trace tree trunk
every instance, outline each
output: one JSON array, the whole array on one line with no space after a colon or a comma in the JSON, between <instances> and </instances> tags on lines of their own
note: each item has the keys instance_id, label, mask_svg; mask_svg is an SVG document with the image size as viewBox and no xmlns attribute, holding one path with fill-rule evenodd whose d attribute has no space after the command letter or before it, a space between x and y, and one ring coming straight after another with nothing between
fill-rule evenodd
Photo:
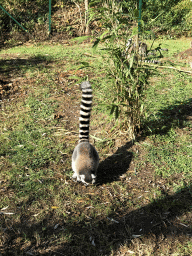
<instances>
[{"instance_id":1,"label":"tree trunk","mask_svg":"<svg viewBox=\"0 0 192 256\"><path fill-rule=\"evenodd\" d=\"M88 21L89 18L88 15L89 17L88 12L88 0L85 0L85 35L89 35L90 33L90 31Z\"/></svg>"}]
</instances>

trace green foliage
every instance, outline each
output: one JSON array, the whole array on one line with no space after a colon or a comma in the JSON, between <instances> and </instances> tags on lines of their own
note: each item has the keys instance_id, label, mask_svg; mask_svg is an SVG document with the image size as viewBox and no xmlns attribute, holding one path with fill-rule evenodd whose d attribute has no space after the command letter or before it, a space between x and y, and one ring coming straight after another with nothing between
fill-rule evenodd
<instances>
[{"instance_id":1,"label":"green foliage","mask_svg":"<svg viewBox=\"0 0 192 256\"><path fill-rule=\"evenodd\" d=\"M182 25L184 29L188 30L192 30L192 1L188 0L183 0L177 4L174 8L174 9L176 12L180 12L181 11L185 13L184 17L182 17Z\"/></svg>"},{"instance_id":2,"label":"green foliage","mask_svg":"<svg viewBox=\"0 0 192 256\"><path fill-rule=\"evenodd\" d=\"M48 15L49 6L48 5L48 1L46 0L38 0L34 1L30 0L21 0L23 1L17 0L14 1L8 0L4 1L0 1L0 5L11 15L30 32L34 30L35 26L35 24L38 24L43 25L47 19ZM13 30L21 31L22 29L6 14L0 8L0 21L1 19L0 25L1 29L7 32ZM56 3L52 0L52 4Z\"/></svg>"},{"instance_id":3,"label":"green foliage","mask_svg":"<svg viewBox=\"0 0 192 256\"><path fill-rule=\"evenodd\" d=\"M156 0L149 0L147 1L143 1L142 5L141 18L143 21L144 30L152 30L157 33L162 31L167 33L171 31L173 35L180 34L180 36L184 30L189 36L191 32L191 22L192 18L191 7L191 0L164 0L160 1ZM13 1L9 0L5 1L1 0L0 5L31 33L37 34L37 32L44 30L48 33L48 20L49 4L47 0L38 0L34 1L30 0L17 0ZM96 29L105 29L112 26L112 21L109 15L104 17L103 16L104 11L106 15L108 8L114 11L119 23L126 20L126 22L133 25L137 22L139 15L139 1L134 0L126 1L110 1L89 0L89 17L88 24L94 21L101 21ZM54 14L59 8L61 13L64 13L65 7L71 5L72 8L76 8L74 2L78 4L81 12L81 17L79 17L80 13L76 13L80 23L84 20L83 12L84 4L83 0L72 1L66 0L52 0L52 14ZM1 8L0 10L0 27L2 32L18 31L22 31L22 28L17 25ZM78 34L75 28L74 30L74 21L73 19L66 27L61 20L56 26L53 20L53 23L57 32L66 32L71 36ZM92 28L95 26L94 23ZM59 17L57 17L58 21Z\"/></svg>"},{"instance_id":4,"label":"green foliage","mask_svg":"<svg viewBox=\"0 0 192 256\"><path fill-rule=\"evenodd\" d=\"M173 0L175 1L168 0L164 0L160 1L156 0L149 0L147 1L142 1L141 19L143 20L143 24L144 30L152 30L156 33L161 32L173 32L175 35L182 32L183 30L188 31L189 35L191 30L191 0ZM121 1L121 7L122 8L118 9L120 15L119 20L126 18L128 23L132 23L132 25L136 23L139 16L139 1L133 0L128 1ZM104 8L100 1L95 1L96 9L100 15ZM110 1L105 1L109 4L109 8L112 8ZM101 18L102 21L102 16L97 15L95 19ZM104 20L103 24L104 28L106 26L106 22ZM95 5L93 0L91 5ZM113 1L117 6L117 1ZM150 37L150 34L147 36Z\"/></svg>"},{"instance_id":5,"label":"green foliage","mask_svg":"<svg viewBox=\"0 0 192 256\"><path fill-rule=\"evenodd\" d=\"M105 44L103 49L107 53L108 59L108 68L107 72L112 82L112 87L106 89L112 92L108 100L108 106L110 109L110 114L115 116L115 118L120 120L121 127L133 138L135 135L138 128L140 128L140 119L143 112L143 107L140 102L140 99L143 95L144 89L147 82L148 72L138 60L138 50L136 47L132 52L128 58L126 50L126 44L130 34L127 33L127 30L130 26L125 18L122 18L122 14L123 4L117 4L114 0L110 1L105 1L100 11L105 30L101 36L97 38L93 46L95 50L99 43ZM137 38L138 31L136 26L132 31L131 37Z\"/></svg>"},{"instance_id":6,"label":"green foliage","mask_svg":"<svg viewBox=\"0 0 192 256\"><path fill-rule=\"evenodd\" d=\"M165 0L161 1L155 0L151 0L144 2L142 8L142 19L143 19L145 23L146 29L151 29L155 28L156 32L161 31L167 31L167 30L171 31L175 28L175 31L190 30L190 27L187 21L187 17L189 12L190 12L191 7L190 6L190 0L183 1L179 0L172 1L170 0ZM185 5L184 2L189 2Z\"/></svg>"}]
</instances>

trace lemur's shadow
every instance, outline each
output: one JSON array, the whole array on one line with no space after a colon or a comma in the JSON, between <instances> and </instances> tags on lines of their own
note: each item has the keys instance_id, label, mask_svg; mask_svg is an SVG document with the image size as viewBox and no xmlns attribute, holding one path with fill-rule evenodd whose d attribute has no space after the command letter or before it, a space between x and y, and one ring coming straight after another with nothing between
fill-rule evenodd
<instances>
[{"instance_id":1,"label":"lemur's shadow","mask_svg":"<svg viewBox=\"0 0 192 256\"><path fill-rule=\"evenodd\" d=\"M170 130L170 129L178 127L181 128L185 127L185 122L191 122L192 118L192 98L182 102L178 102L173 105L160 109L156 115L155 119L150 117L145 121L143 123L142 136L138 137L137 141L143 140L146 137L153 134L161 134L159 135L167 134ZM119 148L114 154L108 157L103 161L101 161L98 169L97 182L98 185L109 183L119 179L122 174L126 173L129 168L131 162L133 157L133 153L128 150L132 147L132 142L128 142L123 146Z\"/></svg>"},{"instance_id":2,"label":"lemur's shadow","mask_svg":"<svg viewBox=\"0 0 192 256\"><path fill-rule=\"evenodd\" d=\"M128 169L133 157L133 153L131 152L129 152L129 148L131 148L132 144L132 142L127 142L125 145L119 148L118 149L114 154L106 158L104 161L100 162L98 170L97 179L97 185L100 185L112 182L119 179L121 175L122 175L127 172Z\"/></svg>"}]
</instances>

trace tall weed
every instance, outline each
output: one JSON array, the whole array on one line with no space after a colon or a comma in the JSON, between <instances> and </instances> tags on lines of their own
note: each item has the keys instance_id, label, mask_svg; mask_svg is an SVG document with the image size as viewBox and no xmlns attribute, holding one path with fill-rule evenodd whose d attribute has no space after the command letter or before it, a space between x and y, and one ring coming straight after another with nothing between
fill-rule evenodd
<instances>
[{"instance_id":1,"label":"tall weed","mask_svg":"<svg viewBox=\"0 0 192 256\"><path fill-rule=\"evenodd\" d=\"M121 128L133 139L140 128L140 122L143 111L143 106L140 100L142 98L149 73L147 69L143 66L141 61L139 61L138 31L137 24L132 30L126 18L122 13L123 9L123 4L112 0L110 1L105 1L100 9L100 13L105 29L102 35L95 40L93 47L95 50L100 43L103 47L103 50L107 53L104 57L108 64L107 74L112 83L109 83L107 89L110 93L106 104L109 109L110 107L110 114L120 121ZM134 38L133 42L136 46L128 56L126 43L127 45L128 38ZM135 11L135 19L138 19L138 12ZM128 32L129 28L131 32L133 33Z\"/></svg>"}]
</instances>

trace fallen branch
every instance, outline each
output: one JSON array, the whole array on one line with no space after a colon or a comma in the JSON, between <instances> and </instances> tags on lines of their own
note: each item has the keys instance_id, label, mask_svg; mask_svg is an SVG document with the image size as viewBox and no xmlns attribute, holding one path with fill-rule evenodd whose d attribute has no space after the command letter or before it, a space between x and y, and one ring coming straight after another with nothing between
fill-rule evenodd
<instances>
[{"instance_id":1,"label":"fallen branch","mask_svg":"<svg viewBox=\"0 0 192 256\"><path fill-rule=\"evenodd\" d=\"M192 71L187 71L179 69L174 67L168 66L161 66L150 64L146 64L145 62L145 65L149 66L153 66L159 68L164 68L178 70L176 71L188 73L192 74Z\"/></svg>"}]
</instances>

